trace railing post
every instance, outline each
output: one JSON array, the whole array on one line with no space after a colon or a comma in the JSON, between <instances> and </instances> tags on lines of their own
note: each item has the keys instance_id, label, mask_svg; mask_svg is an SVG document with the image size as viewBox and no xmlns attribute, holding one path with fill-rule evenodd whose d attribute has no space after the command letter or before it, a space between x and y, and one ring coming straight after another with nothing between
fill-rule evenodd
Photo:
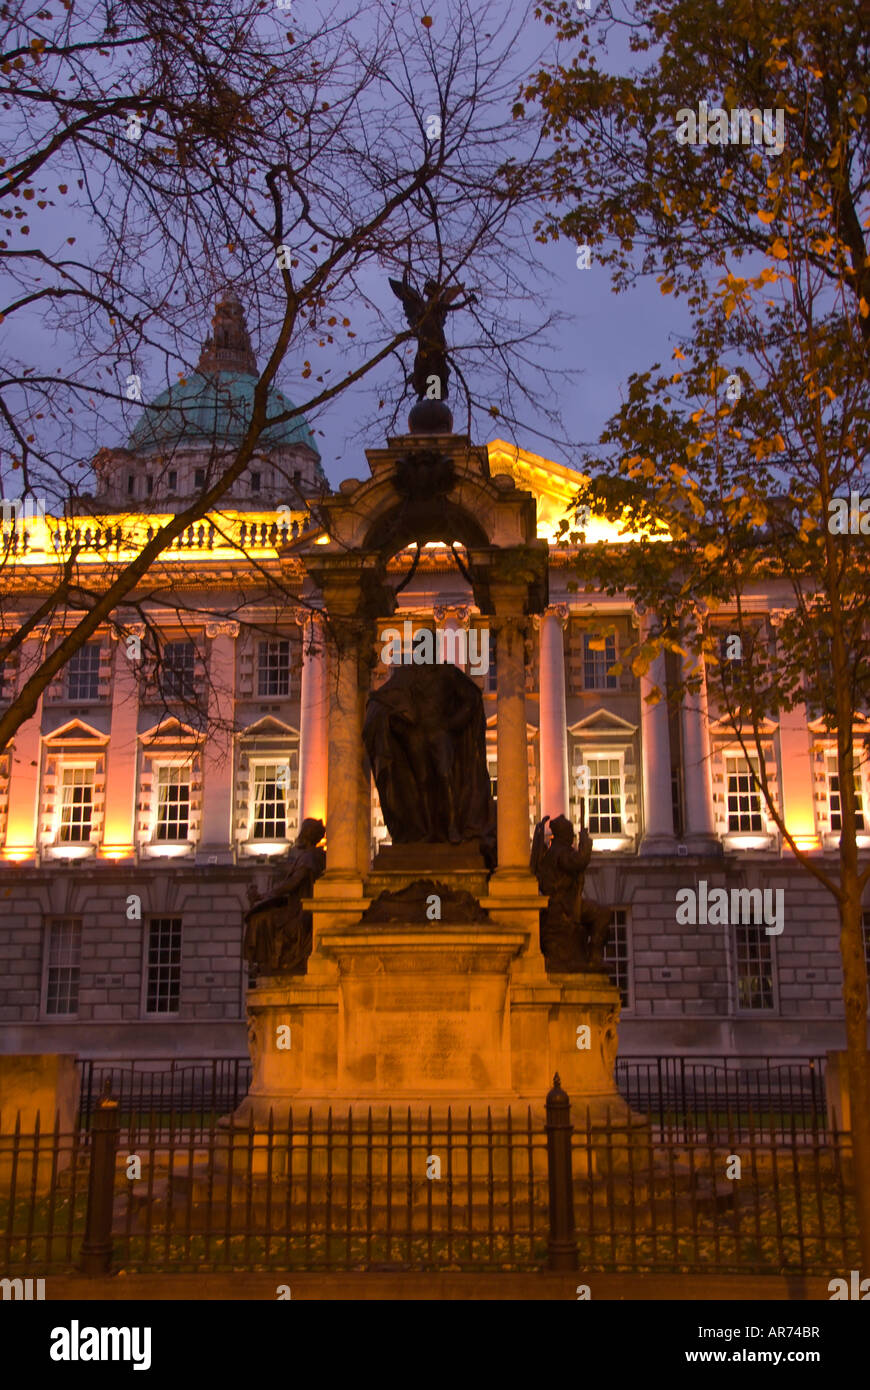
<instances>
[{"instance_id":1,"label":"railing post","mask_svg":"<svg viewBox=\"0 0 870 1390\"><path fill-rule=\"evenodd\" d=\"M577 1270L578 1256L575 1231L573 1187L572 1141L573 1127L570 1117L570 1100L561 1087L558 1073L555 1074L553 1087L546 1097L546 1120L549 1194L549 1234L547 1267L552 1270Z\"/></svg>"},{"instance_id":2,"label":"railing post","mask_svg":"<svg viewBox=\"0 0 870 1390\"><path fill-rule=\"evenodd\" d=\"M118 1104L110 1095L110 1080L107 1079L105 1092L92 1116L91 1149L85 1236L81 1247L79 1269L87 1276L98 1276L110 1273L113 1250L112 1226L113 1216L115 1169L120 1120Z\"/></svg>"}]
</instances>

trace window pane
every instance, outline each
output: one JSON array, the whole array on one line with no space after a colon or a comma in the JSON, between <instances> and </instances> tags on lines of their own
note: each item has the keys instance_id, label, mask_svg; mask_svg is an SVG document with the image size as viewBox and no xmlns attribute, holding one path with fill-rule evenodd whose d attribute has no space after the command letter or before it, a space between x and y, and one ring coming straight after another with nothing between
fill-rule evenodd
<instances>
[{"instance_id":1,"label":"window pane","mask_svg":"<svg viewBox=\"0 0 870 1390\"><path fill-rule=\"evenodd\" d=\"M615 636L611 635L604 638L604 650L595 650L590 644L603 640L595 634L584 634L583 641L584 671L584 689L617 689L617 677L608 673L616 660Z\"/></svg>"},{"instance_id":2,"label":"window pane","mask_svg":"<svg viewBox=\"0 0 870 1390\"><path fill-rule=\"evenodd\" d=\"M181 918L151 918L148 929L148 953L146 969L146 1013L178 1013L180 998L181 968Z\"/></svg>"},{"instance_id":3,"label":"window pane","mask_svg":"<svg viewBox=\"0 0 870 1390\"><path fill-rule=\"evenodd\" d=\"M81 939L81 919L63 918L49 922L47 937L48 960L47 965L45 1012L52 1015L77 1013L78 1009Z\"/></svg>"},{"instance_id":4,"label":"window pane","mask_svg":"<svg viewBox=\"0 0 870 1390\"><path fill-rule=\"evenodd\" d=\"M268 840L287 838L287 795L296 781L296 753L287 762L256 765L253 770L254 806L252 838Z\"/></svg>"},{"instance_id":5,"label":"window pane","mask_svg":"<svg viewBox=\"0 0 870 1390\"><path fill-rule=\"evenodd\" d=\"M757 769L757 760L740 757L727 757L728 779L727 802L729 831L739 833L764 832L764 825L761 810L760 792L755 782L754 773Z\"/></svg>"},{"instance_id":6,"label":"window pane","mask_svg":"<svg viewBox=\"0 0 870 1390\"><path fill-rule=\"evenodd\" d=\"M156 839L167 841L187 840L189 831L190 788L189 779L189 770L184 767L171 767L163 766L158 769L158 808L156 832Z\"/></svg>"},{"instance_id":7,"label":"window pane","mask_svg":"<svg viewBox=\"0 0 870 1390\"><path fill-rule=\"evenodd\" d=\"M166 643L163 648L162 657L162 685L163 693L166 698L192 699L195 694L195 650L193 641L180 640Z\"/></svg>"},{"instance_id":8,"label":"window pane","mask_svg":"<svg viewBox=\"0 0 870 1390\"><path fill-rule=\"evenodd\" d=\"M258 695L263 696L287 696L290 690L290 645L289 638L259 642L258 675Z\"/></svg>"},{"instance_id":9,"label":"window pane","mask_svg":"<svg viewBox=\"0 0 870 1390\"><path fill-rule=\"evenodd\" d=\"M587 760L589 768L588 824L591 835L622 834L622 795L619 758L599 758L591 757Z\"/></svg>"},{"instance_id":10,"label":"window pane","mask_svg":"<svg viewBox=\"0 0 870 1390\"><path fill-rule=\"evenodd\" d=\"M763 927L753 924L735 926L738 1006L742 1009L774 1009L774 1000L771 941Z\"/></svg>"},{"instance_id":11,"label":"window pane","mask_svg":"<svg viewBox=\"0 0 870 1390\"><path fill-rule=\"evenodd\" d=\"M830 822L832 831L842 831L842 807L837 756L828 755L828 779ZM855 770L856 829L864 830L863 795L863 788L860 770Z\"/></svg>"},{"instance_id":12,"label":"window pane","mask_svg":"<svg viewBox=\"0 0 870 1390\"><path fill-rule=\"evenodd\" d=\"M61 843L87 842L90 838L92 822L94 768L63 768L61 791L61 815L58 838Z\"/></svg>"},{"instance_id":13,"label":"window pane","mask_svg":"<svg viewBox=\"0 0 870 1390\"><path fill-rule=\"evenodd\" d=\"M629 967L627 913L625 909L613 909L611 916L610 933L604 951L604 963L612 983L619 991L623 1009L629 1007Z\"/></svg>"},{"instance_id":14,"label":"window pane","mask_svg":"<svg viewBox=\"0 0 870 1390\"><path fill-rule=\"evenodd\" d=\"M99 698L100 643L89 643L74 653L67 665L67 697L72 700L95 700Z\"/></svg>"}]
</instances>

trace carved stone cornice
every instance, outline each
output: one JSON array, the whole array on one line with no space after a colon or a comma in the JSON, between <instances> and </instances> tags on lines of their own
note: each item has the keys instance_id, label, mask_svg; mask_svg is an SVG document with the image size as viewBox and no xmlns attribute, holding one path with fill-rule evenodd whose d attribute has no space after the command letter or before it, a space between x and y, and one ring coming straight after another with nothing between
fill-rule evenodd
<instances>
[{"instance_id":1,"label":"carved stone cornice","mask_svg":"<svg viewBox=\"0 0 870 1390\"><path fill-rule=\"evenodd\" d=\"M470 623L471 611L471 604L449 604L443 605L439 604L433 607L433 614L437 623L443 623L447 618L452 617L457 621L460 627L467 629Z\"/></svg>"}]
</instances>

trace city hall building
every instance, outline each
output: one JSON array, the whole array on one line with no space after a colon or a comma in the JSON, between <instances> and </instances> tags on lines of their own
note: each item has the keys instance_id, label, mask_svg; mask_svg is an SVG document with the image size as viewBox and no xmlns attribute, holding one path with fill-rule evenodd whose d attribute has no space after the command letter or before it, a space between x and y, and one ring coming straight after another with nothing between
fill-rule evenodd
<instances>
[{"instance_id":1,"label":"city hall building","mask_svg":"<svg viewBox=\"0 0 870 1390\"><path fill-rule=\"evenodd\" d=\"M264 433L250 466L215 512L175 541L109 625L69 660L0 759L0 1013L3 1052L76 1052L85 1057L237 1056L246 1048L243 918L254 893L268 889L307 815L327 819L329 664L321 598L298 554L331 539L318 531L316 504L328 488L312 433L300 418ZM527 800L529 838L542 815L585 818L595 846L585 891L613 911L606 963L622 998L620 1050L630 1054L816 1055L843 1045L839 925L830 896L792 860L754 785L751 767L718 710L713 692L650 704L649 691L676 687L677 672L663 656L641 677L613 668L650 619L623 599L574 590L573 548L558 537L579 481L573 470L497 439L484 447L490 478L499 490L529 495L549 557L547 604L525 622L527 779L498 777L498 641L450 547L455 537L399 550L388 563L398 608L372 623L370 672L375 684L427 642L463 666L484 692L489 770L497 806ZM102 450L93 462L97 488L85 514L4 524L5 623L22 625L74 546L94 588L210 482L243 435L258 377L240 304L229 294L219 304L196 373L146 406L124 449ZM802 847L835 864L841 822L834 739L810 704L765 728L764 759L786 822ZM34 632L2 668L0 701L14 697L41 657L77 620L60 609L50 633ZM751 599L758 626L772 643L787 596L769 587ZM388 837L371 778L360 855L371 858ZM712 911L713 894L724 888L725 902L753 910ZM727 640L729 613L710 615ZM270 415L288 406L275 390ZM589 539L610 534L593 519Z\"/></svg>"}]
</instances>

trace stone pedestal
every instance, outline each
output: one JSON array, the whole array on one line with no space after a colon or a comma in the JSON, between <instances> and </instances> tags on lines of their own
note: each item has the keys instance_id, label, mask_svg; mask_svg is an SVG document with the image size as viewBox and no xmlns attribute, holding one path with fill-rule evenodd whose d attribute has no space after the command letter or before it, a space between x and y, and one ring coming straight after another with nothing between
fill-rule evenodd
<instances>
[{"instance_id":1,"label":"stone pedestal","mask_svg":"<svg viewBox=\"0 0 870 1390\"><path fill-rule=\"evenodd\" d=\"M504 1117L509 1106L524 1114L526 1105L542 1120L545 1097L557 1070L575 1108L575 1123L585 1125L588 1105L593 1125L626 1121L629 1112L614 1083L619 1004L617 991L602 974L529 978L521 966L529 945L527 930L494 920L467 924L430 923L360 924L323 928L316 954L335 971L330 980L317 968L306 976L266 978L248 992L249 1035L254 1072L250 1090L235 1120L267 1125L270 1109L280 1124L292 1105L300 1120L310 1106L320 1116L331 1106L337 1117L349 1108L383 1118L389 1110L421 1116L453 1109Z\"/></svg>"}]
</instances>

